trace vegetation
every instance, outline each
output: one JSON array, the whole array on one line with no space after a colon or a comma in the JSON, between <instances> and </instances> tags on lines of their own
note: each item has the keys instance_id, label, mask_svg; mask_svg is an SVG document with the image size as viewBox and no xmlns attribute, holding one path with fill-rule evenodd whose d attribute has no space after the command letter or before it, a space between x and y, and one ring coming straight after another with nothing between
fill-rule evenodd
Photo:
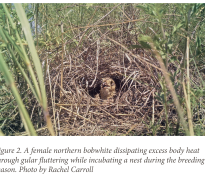
<instances>
[{"instance_id":1,"label":"vegetation","mask_svg":"<svg viewBox=\"0 0 205 180\"><path fill-rule=\"evenodd\" d=\"M85 4L0 4L0 121L0 135L115 135L193 135L201 136L205 134L205 108L204 104L205 88L204 80L205 76L204 50L205 36L205 4ZM105 102L96 97L100 90L100 82L103 77L110 77L115 80L117 93L113 102Z\"/></svg>"}]
</instances>

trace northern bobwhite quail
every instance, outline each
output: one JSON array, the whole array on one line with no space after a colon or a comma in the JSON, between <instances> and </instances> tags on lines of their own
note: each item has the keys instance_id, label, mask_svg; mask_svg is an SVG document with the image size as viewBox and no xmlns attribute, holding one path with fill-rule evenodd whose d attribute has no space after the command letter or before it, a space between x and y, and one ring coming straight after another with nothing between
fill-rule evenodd
<instances>
[{"instance_id":1,"label":"northern bobwhite quail","mask_svg":"<svg viewBox=\"0 0 205 180\"><path fill-rule=\"evenodd\" d=\"M115 81L111 78L102 78L102 80L100 92L100 98L103 100L113 99L113 98L116 93L116 86Z\"/></svg>"}]
</instances>

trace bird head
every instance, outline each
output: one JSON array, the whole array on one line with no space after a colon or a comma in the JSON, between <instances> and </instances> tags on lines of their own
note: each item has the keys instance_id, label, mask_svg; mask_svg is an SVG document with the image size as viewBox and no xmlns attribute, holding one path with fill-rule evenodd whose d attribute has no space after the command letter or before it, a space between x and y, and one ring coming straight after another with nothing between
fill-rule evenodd
<instances>
[{"instance_id":1,"label":"bird head","mask_svg":"<svg viewBox=\"0 0 205 180\"><path fill-rule=\"evenodd\" d=\"M108 89L110 91L115 91L116 86L114 80L110 78L103 78L102 81L101 85L101 89Z\"/></svg>"}]
</instances>

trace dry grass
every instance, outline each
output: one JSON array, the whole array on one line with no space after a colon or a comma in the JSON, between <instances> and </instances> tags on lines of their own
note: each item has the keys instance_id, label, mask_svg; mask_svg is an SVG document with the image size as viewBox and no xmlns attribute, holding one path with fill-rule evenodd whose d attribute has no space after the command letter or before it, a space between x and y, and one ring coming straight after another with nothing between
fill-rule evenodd
<instances>
[{"instance_id":1,"label":"dry grass","mask_svg":"<svg viewBox=\"0 0 205 180\"><path fill-rule=\"evenodd\" d=\"M86 9L85 17L90 17L87 22L80 18L79 9L73 13L74 19L70 20L70 15L66 14L62 16L53 17L49 16L49 22L46 17L46 31L39 34L39 38L35 39L39 57L44 70L44 78L46 85L46 91L48 98L48 109L51 116L53 128L54 126L55 135L81 135L85 136L114 135L185 135L187 121L189 120L189 127L193 126L190 123L192 120L194 130L192 134L204 135L204 72L203 53L198 57L192 51L189 65L189 54L183 55L182 51L184 45L183 38L178 39L176 33L171 30L176 24L172 20L172 15L163 17L163 23L167 20L167 24L156 23L156 28L153 28L152 17L131 5L115 4L114 7L106 5L106 9L99 11L100 6L92 7L92 16L88 13L91 9ZM38 97L33 94L26 81L14 66L15 74L16 72L15 82L18 88L35 129L38 135L50 135L43 117L43 112L38 101ZM0 101L4 101L0 105L3 110L0 119L2 122L1 128L5 135L27 135L23 125L18 111L16 101L12 98L8 98L7 94L11 95L11 92L2 88ZM114 79L116 86L116 94L113 101L104 101L99 98L101 80L106 77ZM146 41L151 46L152 50L138 49L132 49L133 45L142 45L134 47L146 47ZM167 50L167 42L161 40L166 39L173 38L173 45L170 40L169 52ZM193 36L190 40L190 49L194 47ZM62 17L68 18L68 22L60 23ZM163 27L171 27L166 29L167 37L165 36ZM116 19L116 13L112 10L120 11ZM8 89L4 82L2 82L4 88ZM161 19L161 15L153 19ZM177 116L177 112L181 117L181 121ZM187 71L184 65L187 61ZM150 5L149 8L155 8L155 6ZM178 99L177 94L179 94L179 101L175 101ZM46 98L45 94L40 97ZM47 32L47 22L49 29ZM177 126L180 127L178 134L178 130ZM184 30L182 34L186 34ZM13 109L11 113L9 109ZM151 42L154 42L153 47ZM161 34L159 27L161 27Z\"/></svg>"},{"instance_id":2,"label":"dry grass","mask_svg":"<svg viewBox=\"0 0 205 180\"><path fill-rule=\"evenodd\" d=\"M63 73L63 89L60 85L61 79L60 71L62 66L61 61L61 51L52 52L52 56L56 59L48 58L48 64L46 85L48 94L49 108L57 135L76 135L87 136L110 135L148 135L153 133L150 125L157 124L161 129L157 135L163 134L164 128L163 107L153 96L156 90L160 88L158 81L159 65L157 61L150 52L141 49L135 50L124 49L123 47L128 47L132 44L136 44L136 35L128 32L124 36L120 29L119 31L108 31L103 34L99 31L95 32L98 36L97 40L90 37L83 41L82 45L71 52L65 51L63 64L64 68ZM117 86L116 90L117 94L114 99L114 102L103 102L95 97L99 92L101 79L105 77L109 77L113 78ZM46 61L47 54L44 54L44 61ZM60 93L62 93L62 97L60 99ZM45 135L40 132L39 135Z\"/></svg>"}]
</instances>

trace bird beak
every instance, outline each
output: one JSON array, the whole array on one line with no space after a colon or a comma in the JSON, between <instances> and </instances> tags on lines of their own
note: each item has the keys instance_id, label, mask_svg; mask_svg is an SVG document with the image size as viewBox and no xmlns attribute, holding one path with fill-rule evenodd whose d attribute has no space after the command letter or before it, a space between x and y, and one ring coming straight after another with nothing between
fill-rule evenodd
<instances>
[{"instance_id":1,"label":"bird beak","mask_svg":"<svg viewBox=\"0 0 205 180\"><path fill-rule=\"evenodd\" d=\"M106 85L105 81L104 83L103 81L102 87L104 88Z\"/></svg>"}]
</instances>

